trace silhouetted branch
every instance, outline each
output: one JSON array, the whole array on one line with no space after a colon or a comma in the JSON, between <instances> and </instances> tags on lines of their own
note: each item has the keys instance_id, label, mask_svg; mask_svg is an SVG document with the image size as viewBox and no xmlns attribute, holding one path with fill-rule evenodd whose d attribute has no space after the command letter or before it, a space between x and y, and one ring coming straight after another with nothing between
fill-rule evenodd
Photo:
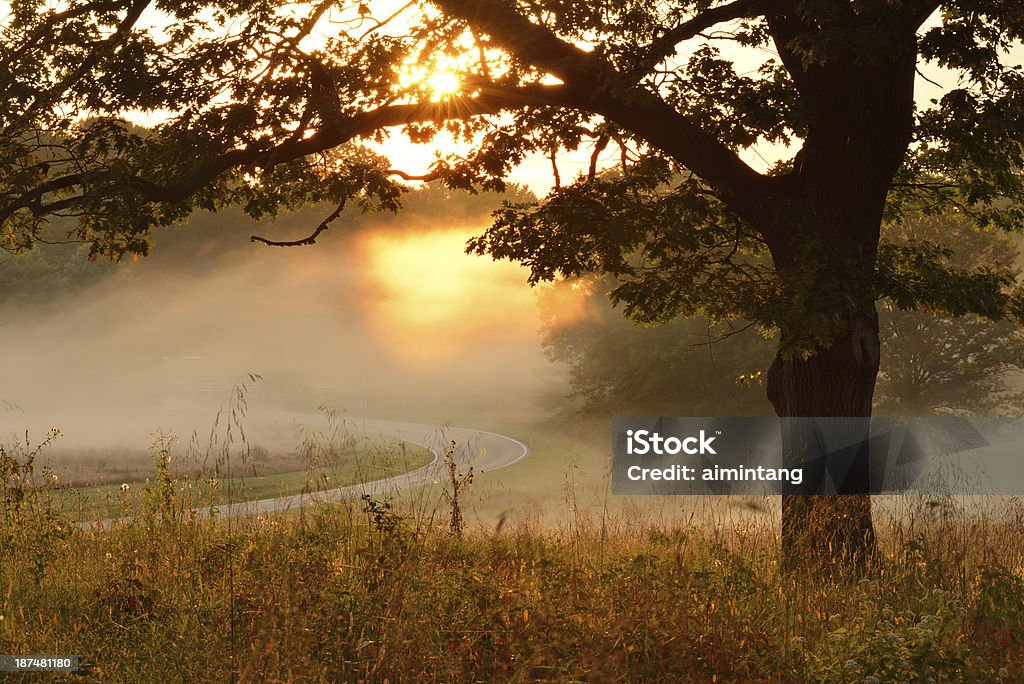
<instances>
[{"instance_id":1,"label":"silhouetted branch","mask_svg":"<svg viewBox=\"0 0 1024 684\"><path fill-rule=\"evenodd\" d=\"M715 344L735 335L741 334L757 324L752 322L739 328L735 328L730 325L730 330L712 338L710 332L710 325L708 329L708 342L696 343L689 345L693 347L709 346Z\"/></svg>"},{"instance_id":2,"label":"silhouetted branch","mask_svg":"<svg viewBox=\"0 0 1024 684\"><path fill-rule=\"evenodd\" d=\"M345 208L346 201L344 199L334 211L317 226L313 233L303 239L291 241L280 241L270 240L253 234L249 239L253 242L259 242L270 246L281 247L304 246L315 244L317 237L330 226L331 223L338 218Z\"/></svg>"},{"instance_id":3,"label":"silhouetted branch","mask_svg":"<svg viewBox=\"0 0 1024 684\"><path fill-rule=\"evenodd\" d=\"M736 0L733 2L705 10L692 18L666 31L650 45L644 60L627 74L627 79L636 80L644 76L652 68L663 60L674 54L678 44L697 36L707 29L720 23L743 18L751 18L761 15L764 11L764 0Z\"/></svg>"},{"instance_id":4,"label":"silhouetted branch","mask_svg":"<svg viewBox=\"0 0 1024 684\"><path fill-rule=\"evenodd\" d=\"M596 142L590 160L588 172L588 181L592 181L595 179L600 155L605 149L610 141L610 137L606 134L600 136Z\"/></svg>"},{"instance_id":5,"label":"silhouetted branch","mask_svg":"<svg viewBox=\"0 0 1024 684\"><path fill-rule=\"evenodd\" d=\"M395 175L406 181L413 181L428 182L439 179L441 175L439 172L430 172L418 175L408 173L398 169L389 169L385 172L390 175Z\"/></svg>"}]
</instances>

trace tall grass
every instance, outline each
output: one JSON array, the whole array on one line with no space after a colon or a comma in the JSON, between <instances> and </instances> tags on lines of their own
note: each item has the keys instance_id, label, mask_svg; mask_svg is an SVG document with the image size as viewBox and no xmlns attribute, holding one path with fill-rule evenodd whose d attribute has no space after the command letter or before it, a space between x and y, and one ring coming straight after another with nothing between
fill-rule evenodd
<instances>
[{"instance_id":1,"label":"tall grass","mask_svg":"<svg viewBox=\"0 0 1024 684\"><path fill-rule=\"evenodd\" d=\"M532 681L621 681L964 682L1024 680L1023 507L1013 501L968 513L954 500L902 498L886 503L879 530L881 554L863 574L812 580L780 570L777 526L772 516L747 516L707 526L576 507L572 471L566 478L567 523L554 528L525 517L494 531L455 523L415 497L371 497L273 515L198 519L166 494L182 491L169 470L157 479L143 511L109 529L80 527L47 503L45 473L36 474L40 447L27 443L0 449L4 472L0 529L0 654L78 654L88 666L77 678L114 682L321 681L411 682ZM153 457L165 461L173 445L159 442ZM429 489L442 507L459 500Z\"/></svg>"}]
</instances>

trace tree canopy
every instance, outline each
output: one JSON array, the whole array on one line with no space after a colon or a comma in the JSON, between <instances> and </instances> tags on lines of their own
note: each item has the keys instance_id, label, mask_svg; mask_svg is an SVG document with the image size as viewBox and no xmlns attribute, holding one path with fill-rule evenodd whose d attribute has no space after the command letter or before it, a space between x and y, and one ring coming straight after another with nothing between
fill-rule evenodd
<instances>
[{"instance_id":1,"label":"tree canopy","mask_svg":"<svg viewBox=\"0 0 1024 684\"><path fill-rule=\"evenodd\" d=\"M414 174L366 144L394 128L413 141L429 141L443 131L466 146L446 145L425 175L457 188L501 188L519 162L536 153L557 161L567 151L591 156L588 168L540 202L509 204L470 249L525 262L535 280L597 271L620 279L613 296L639 321L702 313L713 320L741 318L778 333L778 347L766 381L767 397L780 416L869 416L879 367L878 300L955 315L974 313L991 319L1022 318L1024 295L1006 268L958 268L947 252L927 242L897 244L880 240L883 218L953 208L984 226L1018 229L1024 217L1024 70L1011 56L1024 37L1024 11L1016 0L936 0L422 0L353 3L256 0L87 0L51 5L35 0L12 0L0 34L0 246L15 251L30 248L51 216L77 218L72 237L88 242L95 257L147 253L151 228L180 222L194 210L240 205L255 218L316 201L395 210ZM783 546L800 536L827 557L871 547L870 502L863 496L844 512L831 509L812 525L803 498L784 501ZM765 144L788 145L786 158L766 170L747 161ZM941 70L931 102L914 97L922 67ZM312 244L340 210L331 212L301 244ZM159 122L147 131L130 123L142 112Z\"/></svg>"},{"instance_id":2,"label":"tree canopy","mask_svg":"<svg viewBox=\"0 0 1024 684\"><path fill-rule=\"evenodd\" d=\"M877 147L892 159L873 159L893 213L912 197L938 208L953 204L983 223L1015 227L1021 218L1022 70L1006 54L1024 30L1024 17L1015 3L859 0L747 0L656 3L477 0L369 4L94 0L55 6L19 0L12 3L0 39L0 222L5 249L26 250L52 216L75 216L74 236L89 243L95 255L146 254L151 227L179 222L192 211L240 204L256 218L309 202L355 200L366 207L397 208L406 172L362 144L392 126L421 142L444 130L471 144L466 154L442 156L428 173L454 187L501 188L514 165L530 154L581 150L594 156L589 171L556 190L543 206L511 205L473 248L530 263L535 279L602 269L624 278L616 294L639 319L653 320L702 311L717 319L741 316L766 326L787 325L797 331L788 340L802 350L833 335L835 302L820 292L820 277L778 278L783 230L769 227L803 200L778 201L819 153L856 168L857 157L829 148L829 132L885 118L856 143ZM951 270L935 252L881 245L869 289L898 303L999 317L1008 311L1005 273ZM943 95L917 111L885 100L912 97L914 63L931 62L957 74ZM757 173L739 153L765 143L791 144L794 154L767 173ZM599 173L601 154L617 148L619 165L611 176ZM437 72L451 76L458 90L439 94L429 84ZM142 131L129 121L148 111L161 123ZM902 58L900 82L878 76ZM799 251L821 250L811 234L801 236ZM745 71L736 63L760 54Z\"/></svg>"},{"instance_id":3,"label":"tree canopy","mask_svg":"<svg viewBox=\"0 0 1024 684\"><path fill-rule=\"evenodd\" d=\"M609 276L562 282L539 297L545 353L554 362L567 365L569 376L569 402L561 402L562 417L606 418L617 415L761 415L770 411L761 387L775 344L740 322L716 325L702 317L680 317L659 325L633 325L611 307L606 294L617 287ZM942 414L968 415L1019 414L1024 403L1020 385L1024 363L1024 329L1010 321L990 321L974 314L952 317L929 311L901 310L889 299L879 303L881 362L875 396L875 411L887 415L916 416ZM928 241L945 251L956 266L966 269L992 263L1019 273L1020 239L997 231L984 231L956 215L912 218L882 227L886 238L897 244ZM567 316L557 305L559 288L585 298L584 310Z\"/></svg>"}]
</instances>

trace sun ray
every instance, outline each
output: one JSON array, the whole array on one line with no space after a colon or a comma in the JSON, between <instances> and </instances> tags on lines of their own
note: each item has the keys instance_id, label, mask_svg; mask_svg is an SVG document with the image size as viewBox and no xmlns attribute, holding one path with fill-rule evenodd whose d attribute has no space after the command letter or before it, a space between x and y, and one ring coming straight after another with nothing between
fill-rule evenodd
<instances>
[{"instance_id":1,"label":"sun ray","mask_svg":"<svg viewBox=\"0 0 1024 684\"><path fill-rule=\"evenodd\" d=\"M441 100L458 93L462 85L461 80L457 74L446 70L432 72L427 79L427 84L432 93L433 100Z\"/></svg>"}]
</instances>

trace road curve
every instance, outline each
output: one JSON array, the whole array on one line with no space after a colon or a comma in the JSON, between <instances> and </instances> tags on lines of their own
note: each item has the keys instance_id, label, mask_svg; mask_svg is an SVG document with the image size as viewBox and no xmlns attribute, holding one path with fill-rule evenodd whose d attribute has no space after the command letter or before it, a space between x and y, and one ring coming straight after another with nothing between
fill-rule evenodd
<instances>
[{"instance_id":1,"label":"road curve","mask_svg":"<svg viewBox=\"0 0 1024 684\"><path fill-rule=\"evenodd\" d=\"M364 495L379 496L401 490L444 481L448 476L442 457L454 440L456 461L464 473L471 465L475 473L485 473L515 464L530 455L529 448L518 440L501 434L469 428L431 425L408 422L355 418L345 416L342 423L348 432L357 432L373 436L379 435L427 448L434 456L431 462L417 469L387 478L321 491L216 506L216 516L223 518L285 511L302 507L316 502L339 501L358 498ZM327 416L273 411L260 416L300 424L308 428L327 427ZM198 519L206 519L213 513L214 507L202 507L194 509ZM107 528L124 519L108 519L100 523L103 528Z\"/></svg>"}]
</instances>

